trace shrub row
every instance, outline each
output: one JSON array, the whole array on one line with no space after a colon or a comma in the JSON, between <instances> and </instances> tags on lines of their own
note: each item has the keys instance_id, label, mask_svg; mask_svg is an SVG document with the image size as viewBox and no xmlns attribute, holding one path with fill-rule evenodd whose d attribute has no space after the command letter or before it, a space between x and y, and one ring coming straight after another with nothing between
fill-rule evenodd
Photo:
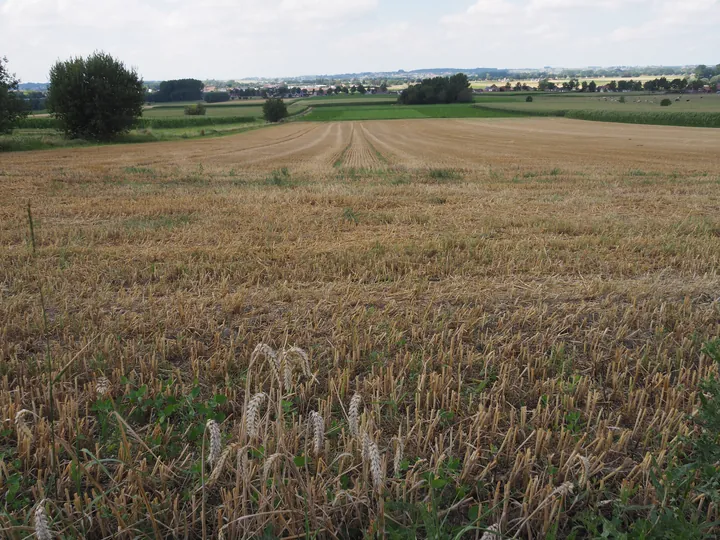
<instances>
[{"instance_id":1,"label":"shrub row","mask_svg":"<svg viewBox=\"0 0 720 540\"><path fill-rule=\"evenodd\" d=\"M720 113L696 112L634 112L591 110L579 110L575 111L566 111L564 116L568 118L596 121L641 124L663 125L697 127L707 127L720 128Z\"/></svg>"},{"instance_id":2,"label":"shrub row","mask_svg":"<svg viewBox=\"0 0 720 540\"><path fill-rule=\"evenodd\" d=\"M225 117L200 117L156 118L140 118L135 125L136 128L143 129L150 129L194 127L243 123L250 123L255 122L258 118L251 116L229 116ZM59 129L59 123L56 119L48 117L40 118L34 118L30 117L23 120L18 127L25 129Z\"/></svg>"}]
</instances>

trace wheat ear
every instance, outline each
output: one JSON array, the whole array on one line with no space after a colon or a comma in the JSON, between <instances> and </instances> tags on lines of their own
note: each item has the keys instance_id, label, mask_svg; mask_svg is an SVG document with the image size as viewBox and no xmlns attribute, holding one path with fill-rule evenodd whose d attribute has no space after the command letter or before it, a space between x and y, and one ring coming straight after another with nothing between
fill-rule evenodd
<instances>
[{"instance_id":1,"label":"wheat ear","mask_svg":"<svg viewBox=\"0 0 720 540\"><path fill-rule=\"evenodd\" d=\"M258 436L259 428L259 415L260 409L265 401L266 397L267 397L265 393L261 392L256 394L250 399L246 413L246 427L249 438L254 438Z\"/></svg>"},{"instance_id":2,"label":"wheat ear","mask_svg":"<svg viewBox=\"0 0 720 540\"><path fill-rule=\"evenodd\" d=\"M34 524L35 534L38 540L52 540L52 535L49 528L48 519L45 508L45 498L38 503L34 513Z\"/></svg>"},{"instance_id":3,"label":"wheat ear","mask_svg":"<svg viewBox=\"0 0 720 540\"><path fill-rule=\"evenodd\" d=\"M321 452L324 445L324 418L318 413L313 410L310 414L309 420L310 428L313 434L313 439L314 453L317 457Z\"/></svg>"},{"instance_id":4,"label":"wheat ear","mask_svg":"<svg viewBox=\"0 0 720 540\"><path fill-rule=\"evenodd\" d=\"M206 427L209 433L210 445L207 461L211 466L219 460L222 450L222 444L220 427L215 420L211 419L206 422Z\"/></svg>"},{"instance_id":5,"label":"wheat ear","mask_svg":"<svg viewBox=\"0 0 720 540\"><path fill-rule=\"evenodd\" d=\"M362 401L361 394L355 393L351 399L348 413L349 427L351 435L355 437L359 436L359 412Z\"/></svg>"}]
</instances>

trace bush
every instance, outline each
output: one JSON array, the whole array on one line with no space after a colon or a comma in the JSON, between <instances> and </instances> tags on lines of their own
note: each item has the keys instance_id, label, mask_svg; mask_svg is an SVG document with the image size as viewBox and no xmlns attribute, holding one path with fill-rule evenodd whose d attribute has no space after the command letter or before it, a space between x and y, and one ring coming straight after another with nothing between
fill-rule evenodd
<instances>
[{"instance_id":1,"label":"bush","mask_svg":"<svg viewBox=\"0 0 720 540\"><path fill-rule=\"evenodd\" d=\"M626 103L626 101L625 96L621 96L619 99L619 103Z\"/></svg>"},{"instance_id":2,"label":"bush","mask_svg":"<svg viewBox=\"0 0 720 540\"><path fill-rule=\"evenodd\" d=\"M661 101L661 106L665 106L663 107L670 106L672 103L673 102L669 99L666 98Z\"/></svg>"},{"instance_id":3,"label":"bush","mask_svg":"<svg viewBox=\"0 0 720 540\"><path fill-rule=\"evenodd\" d=\"M283 100L279 98L268 98L263 106L263 113L264 119L268 122L277 122L287 117L288 113L287 108Z\"/></svg>"},{"instance_id":4,"label":"bush","mask_svg":"<svg viewBox=\"0 0 720 540\"><path fill-rule=\"evenodd\" d=\"M533 102L533 97L529 95L528 95L525 100L527 102Z\"/></svg>"},{"instance_id":5,"label":"bush","mask_svg":"<svg viewBox=\"0 0 720 540\"><path fill-rule=\"evenodd\" d=\"M96 52L85 59L80 57L58 62L51 69L47 103L49 112L59 119L61 127L69 137L99 140L110 140L120 134L128 131L142 114L145 95L143 83L134 70L127 69L122 62L103 52Z\"/></svg>"},{"instance_id":6,"label":"bush","mask_svg":"<svg viewBox=\"0 0 720 540\"><path fill-rule=\"evenodd\" d=\"M5 64L7 60L0 56L0 133L9 132L28 114L26 104L19 96L17 92L19 81L6 70Z\"/></svg>"},{"instance_id":7,"label":"bush","mask_svg":"<svg viewBox=\"0 0 720 540\"><path fill-rule=\"evenodd\" d=\"M202 102L197 104L189 105L185 107L184 112L185 115L194 116L204 116L207 111L207 107Z\"/></svg>"}]
</instances>

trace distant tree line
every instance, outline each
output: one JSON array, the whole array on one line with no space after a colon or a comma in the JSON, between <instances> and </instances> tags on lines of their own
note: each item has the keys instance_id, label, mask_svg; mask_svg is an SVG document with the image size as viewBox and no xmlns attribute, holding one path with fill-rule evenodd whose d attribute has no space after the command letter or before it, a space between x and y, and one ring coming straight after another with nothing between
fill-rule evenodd
<instances>
[{"instance_id":1,"label":"distant tree line","mask_svg":"<svg viewBox=\"0 0 720 540\"><path fill-rule=\"evenodd\" d=\"M161 82L157 91L147 93L147 102L160 102L193 101L198 101L203 99L203 89L205 85L202 81L195 79L183 79L179 80L170 80Z\"/></svg>"},{"instance_id":2,"label":"distant tree line","mask_svg":"<svg viewBox=\"0 0 720 540\"><path fill-rule=\"evenodd\" d=\"M711 79L716 77L720 77L720 63L713 67L704 65L699 65L695 67L694 73L697 79Z\"/></svg>"},{"instance_id":3,"label":"distant tree line","mask_svg":"<svg viewBox=\"0 0 720 540\"><path fill-rule=\"evenodd\" d=\"M450 103L464 103L473 101L472 92L468 78L464 73L459 73L449 77L436 77L424 80L419 84L413 85L402 91L398 99L398 103L404 105Z\"/></svg>"},{"instance_id":4,"label":"distant tree line","mask_svg":"<svg viewBox=\"0 0 720 540\"><path fill-rule=\"evenodd\" d=\"M228 92L232 98L243 98L256 97L261 96L261 90L256 88L232 88Z\"/></svg>"},{"instance_id":5,"label":"distant tree line","mask_svg":"<svg viewBox=\"0 0 720 540\"><path fill-rule=\"evenodd\" d=\"M213 92L206 92L203 96L204 101L208 103L218 103L223 102L230 101L231 97L230 93L225 91L215 91Z\"/></svg>"},{"instance_id":6,"label":"distant tree line","mask_svg":"<svg viewBox=\"0 0 720 540\"><path fill-rule=\"evenodd\" d=\"M629 80L612 80L604 85L599 87L595 81L584 81L580 83L576 78L559 84L547 79L539 81L537 89L541 91L551 91L560 90L567 91L588 92L592 93L603 90L614 92L634 91L638 92L642 91L653 92L657 91L672 92L683 92L689 90L697 91L702 89L706 86L711 86L711 89L717 90L717 81L698 79L677 78L670 80L665 77L661 77L651 80L643 81ZM525 85L516 84L515 91L526 90Z\"/></svg>"},{"instance_id":7,"label":"distant tree line","mask_svg":"<svg viewBox=\"0 0 720 540\"><path fill-rule=\"evenodd\" d=\"M377 89L373 88L369 89L362 83L357 83L350 86L340 84L336 84L334 88L330 87L323 89L322 88L317 90L317 95L330 95L343 93L346 94L353 94L358 93L364 95L369 92L374 93L378 91L381 93L387 93L387 86L385 83L381 83Z\"/></svg>"}]
</instances>

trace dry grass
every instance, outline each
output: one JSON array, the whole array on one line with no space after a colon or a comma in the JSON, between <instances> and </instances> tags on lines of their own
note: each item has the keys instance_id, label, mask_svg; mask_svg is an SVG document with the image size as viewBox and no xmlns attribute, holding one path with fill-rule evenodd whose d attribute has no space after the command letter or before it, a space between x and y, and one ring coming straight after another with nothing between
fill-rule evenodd
<instances>
[{"instance_id":1,"label":"dry grass","mask_svg":"<svg viewBox=\"0 0 720 540\"><path fill-rule=\"evenodd\" d=\"M699 382L715 370L701 351L703 341L719 335L720 133L703 130L591 124L550 119L492 121L432 121L284 126L219 140L5 155L0 162L0 365L2 532L7 538L25 538L44 517L52 534L92 538L305 536L308 531L327 537L383 531L429 534L428 513L438 527L473 525L473 538L491 525L507 536L541 538L556 525L562 532L582 510L600 512L622 492L641 505L655 500L648 472L653 457L662 465L670 444L689 430L689 416L698 406ZM30 249L26 202L33 207L37 252ZM38 297L43 290L46 324Z\"/></svg>"}]
</instances>

